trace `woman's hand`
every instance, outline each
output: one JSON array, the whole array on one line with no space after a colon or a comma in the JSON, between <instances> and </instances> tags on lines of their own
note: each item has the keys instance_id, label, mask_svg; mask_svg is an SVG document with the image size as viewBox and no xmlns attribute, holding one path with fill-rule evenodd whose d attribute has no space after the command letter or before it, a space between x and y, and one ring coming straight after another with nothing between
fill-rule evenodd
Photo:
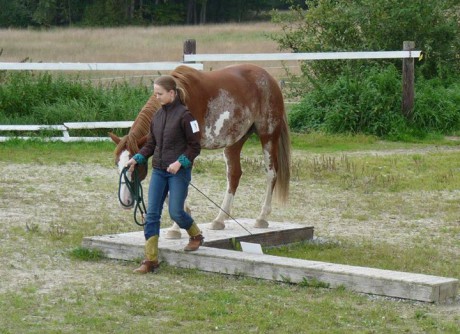
<instances>
[{"instance_id":1,"label":"woman's hand","mask_svg":"<svg viewBox=\"0 0 460 334\"><path fill-rule=\"evenodd\" d=\"M176 174L179 170L181 167L181 165L179 161L175 161L174 163L170 164L168 168L167 167L167 172L171 173L172 174Z\"/></svg>"},{"instance_id":2,"label":"woman's hand","mask_svg":"<svg viewBox=\"0 0 460 334\"><path fill-rule=\"evenodd\" d=\"M125 167L129 167L129 172L133 172L136 164L137 164L137 161L135 159L131 158L127 163L125 166Z\"/></svg>"}]
</instances>

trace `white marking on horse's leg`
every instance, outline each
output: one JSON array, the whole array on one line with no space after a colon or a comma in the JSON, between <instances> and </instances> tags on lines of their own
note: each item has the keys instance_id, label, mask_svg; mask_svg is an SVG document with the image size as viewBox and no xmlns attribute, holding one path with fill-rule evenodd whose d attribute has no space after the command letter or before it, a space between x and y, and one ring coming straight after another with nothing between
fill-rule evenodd
<instances>
[{"instance_id":1,"label":"white marking on horse's leg","mask_svg":"<svg viewBox=\"0 0 460 334\"><path fill-rule=\"evenodd\" d=\"M233 204L234 194L231 193L230 189L229 170L229 166L227 158L224 153L224 159L226 163L227 183L227 187L225 195L220 208L223 210L219 210L217 217L213 221L211 225L210 229L217 230L221 230L225 228L225 220L229 216L225 213L231 214L231 209Z\"/></svg>"},{"instance_id":2,"label":"white marking on horse's leg","mask_svg":"<svg viewBox=\"0 0 460 334\"><path fill-rule=\"evenodd\" d=\"M219 212L217 216L213 221L211 225L210 229L217 230L221 230L225 228L225 219L229 218L227 214L226 213L230 214L230 211L233 203L234 195L228 192L227 192L224 197L221 207L224 210L219 210Z\"/></svg>"},{"instance_id":3,"label":"white marking on horse's leg","mask_svg":"<svg viewBox=\"0 0 460 334\"><path fill-rule=\"evenodd\" d=\"M121 183L120 186L120 199L124 205L121 205L121 203L119 203L122 208L126 209L130 209L134 206L134 202L132 196L125 183ZM120 175L130 158L129 157L129 152L125 149L120 155L118 165L118 171ZM127 173L128 178L131 182L131 174L133 173Z\"/></svg>"},{"instance_id":4,"label":"white marking on horse's leg","mask_svg":"<svg viewBox=\"0 0 460 334\"><path fill-rule=\"evenodd\" d=\"M264 155L265 165L267 166L266 183L266 190L264 200L261 211L259 215L256 220L255 227L262 228L267 228L269 224L267 220L266 220L272 209L271 204L273 196L273 191L276 180L276 173L274 169L269 167L271 162L270 156L267 150L264 150Z\"/></svg>"}]
</instances>

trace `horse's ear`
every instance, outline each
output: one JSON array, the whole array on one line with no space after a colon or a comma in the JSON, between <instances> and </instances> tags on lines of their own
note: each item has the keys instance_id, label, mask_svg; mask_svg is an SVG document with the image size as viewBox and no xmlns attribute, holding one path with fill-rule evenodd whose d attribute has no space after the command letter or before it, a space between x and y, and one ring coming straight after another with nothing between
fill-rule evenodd
<instances>
[{"instance_id":1,"label":"horse's ear","mask_svg":"<svg viewBox=\"0 0 460 334\"><path fill-rule=\"evenodd\" d=\"M111 132L108 133L108 134L114 143L118 145L119 141L120 143L120 138L113 133Z\"/></svg>"},{"instance_id":2,"label":"horse's ear","mask_svg":"<svg viewBox=\"0 0 460 334\"><path fill-rule=\"evenodd\" d=\"M149 137L149 135L146 135L142 137L138 142L138 146L140 147L144 146L144 145L147 141Z\"/></svg>"}]
</instances>

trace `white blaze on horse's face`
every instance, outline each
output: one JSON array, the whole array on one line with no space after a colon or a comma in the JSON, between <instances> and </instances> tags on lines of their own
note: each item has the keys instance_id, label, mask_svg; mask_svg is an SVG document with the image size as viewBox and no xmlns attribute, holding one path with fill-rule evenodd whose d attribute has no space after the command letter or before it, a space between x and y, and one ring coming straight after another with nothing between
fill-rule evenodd
<instances>
[{"instance_id":1,"label":"white blaze on horse's face","mask_svg":"<svg viewBox=\"0 0 460 334\"><path fill-rule=\"evenodd\" d=\"M122 182L120 185L120 199L126 206L120 204L120 206L126 209L130 209L134 206L134 202L132 196L125 183L123 183L123 179L122 178ZM126 150L120 154L118 165L118 171L120 175L128 162L130 158L130 153ZM127 175L129 180L131 181L131 174L133 173L128 172Z\"/></svg>"}]
</instances>

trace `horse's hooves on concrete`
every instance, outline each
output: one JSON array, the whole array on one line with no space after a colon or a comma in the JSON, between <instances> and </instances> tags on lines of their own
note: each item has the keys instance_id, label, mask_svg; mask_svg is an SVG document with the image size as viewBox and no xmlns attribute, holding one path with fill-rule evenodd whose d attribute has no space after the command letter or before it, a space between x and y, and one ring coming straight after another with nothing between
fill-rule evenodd
<instances>
[{"instance_id":1,"label":"horse's hooves on concrete","mask_svg":"<svg viewBox=\"0 0 460 334\"><path fill-rule=\"evenodd\" d=\"M181 239L181 231L179 230L170 228L167 232L165 238L168 239Z\"/></svg>"},{"instance_id":2,"label":"horse's hooves on concrete","mask_svg":"<svg viewBox=\"0 0 460 334\"><path fill-rule=\"evenodd\" d=\"M213 221L210 227L209 228L209 229L214 230L223 230L225 227L225 223L218 221Z\"/></svg>"},{"instance_id":3,"label":"horse's hooves on concrete","mask_svg":"<svg viewBox=\"0 0 460 334\"><path fill-rule=\"evenodd\" d=\"M269 224L266 220L261 219L257 219L255 224L254 227L257 228L268 228Z\"/></svg>"}]
</instances>

